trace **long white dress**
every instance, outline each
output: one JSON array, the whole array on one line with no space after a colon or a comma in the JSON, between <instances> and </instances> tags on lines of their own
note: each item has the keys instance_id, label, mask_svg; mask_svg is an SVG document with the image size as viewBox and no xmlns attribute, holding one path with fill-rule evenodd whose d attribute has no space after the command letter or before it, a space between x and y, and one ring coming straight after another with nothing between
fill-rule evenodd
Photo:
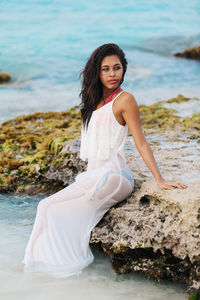
<instances>
[{"instance_id":1,"label":"long white dress","mask_svg":"<svg viewBox=\"0 0 200 300\"><path fill-rule=\"evenodd\" d=\"M127 126L120 125L116 119L113 112L113 104L115 100L123 91L113 99L113 100L97 110L93 111L88 127L87 132L82 125L81 132L81 138L80 157L84 160L88 159L87 170L77 175L73 184L40 201L37 207L37 211L33 227L25 252L24 258L22 262L24 265L24 272L33 272L37 271L46 272L55 276L68 276L81 273L84 268L93 262L94 257L89 245L90 235L92 230L97 224L110 207L123 200L134 190L134 180L130 171L126 163L124 152L124 145L128 130Z\"/></svg>"}]
</instances>

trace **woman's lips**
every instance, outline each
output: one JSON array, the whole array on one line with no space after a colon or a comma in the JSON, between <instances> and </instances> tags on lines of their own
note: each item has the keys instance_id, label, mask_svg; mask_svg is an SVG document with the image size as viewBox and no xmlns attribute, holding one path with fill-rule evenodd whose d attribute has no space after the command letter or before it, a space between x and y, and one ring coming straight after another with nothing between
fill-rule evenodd
<instances>
[{"instance_id":1,"label":"woman's lips","mask_svg":"<svg viewBox=\"0 0 200 300\"><path fill-rule=\"evenodd\" d=\"M117 80L109 80L108 82L111 84L116 84L117 82Z\"/></svg>"}]
</instances>

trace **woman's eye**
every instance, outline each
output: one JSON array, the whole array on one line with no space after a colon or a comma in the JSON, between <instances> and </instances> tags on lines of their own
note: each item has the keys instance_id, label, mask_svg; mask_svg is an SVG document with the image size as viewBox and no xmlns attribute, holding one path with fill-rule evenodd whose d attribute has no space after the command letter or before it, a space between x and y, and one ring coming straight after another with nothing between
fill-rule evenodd
<instances>
[{"instance_id":1,"label":"woman's eye","mask_svg":"<svg viewBox=\"0 0 200 300\"><path fill-rule=\"evenodd\" d=\"M106 68L103 68L102 71L108 72L110 70L107 66ZM115 71L121 69L121 67L119 66L118 66L114 67L114 69Z\"/></svg>"}]
</instances>

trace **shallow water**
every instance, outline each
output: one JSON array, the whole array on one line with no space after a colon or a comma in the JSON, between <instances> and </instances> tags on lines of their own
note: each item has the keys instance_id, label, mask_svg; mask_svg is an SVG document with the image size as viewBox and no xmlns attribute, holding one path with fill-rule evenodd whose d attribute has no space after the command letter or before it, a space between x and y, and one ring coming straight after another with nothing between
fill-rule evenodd
<instances>
[{"instance_id":1,"label":"shallow water","mask_svg":"<svg viewBox=\"0 0 200 300\"><path fill-rule=\"evenodd\" d=\"M10 196L0 195L0 226L1 230L0 241L0 287L0 298L4 300L23 299L35 300L56 299L82 299L88 300L93 299L126 300L130 299L139 300L143 299L148 300L158 300L162 299L181 300L187 299L187 295L185 291L185 286L166 282L159 284L152 280L145 279L144 276L135 274L118 275L113 271L109 257L104 253L100 252L97 248L92 247L95 259L91 265L84 269L81 275L64 278L53 278L47 274L39 273L27 273L17 272L15 269L23 258L25 247L30 234L34 219L38 202L42 198L20 198L16 196Z\"/></svg>"}]
</instances>

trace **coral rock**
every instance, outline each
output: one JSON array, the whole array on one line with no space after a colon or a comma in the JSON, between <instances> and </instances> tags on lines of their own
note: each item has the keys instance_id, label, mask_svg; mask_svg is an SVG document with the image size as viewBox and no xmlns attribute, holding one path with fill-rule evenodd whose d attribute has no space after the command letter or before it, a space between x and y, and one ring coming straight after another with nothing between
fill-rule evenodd
<instances>
[{"instance_id":1,"label":"coral rock","mask_svg":"<svg viewBox=\"0 0 200 300\"><path fill-rule=\"evenodd\" d=\"M0 84L5 83L11 81L11 76L9 74L5 73L0 73Z\"/></svg>"},{"instance_id":2,"label":"coral rock","mask_svg":"<svg viewBox=\"0 0 200 300\"><path fill-rule=\"evenodd\" d=\"M181 57L189 59L200 60L200 46L195 47L186 49L182 52L180 52L173 55L176 55L174 56Z\"/></svg>"}]
</instances>

